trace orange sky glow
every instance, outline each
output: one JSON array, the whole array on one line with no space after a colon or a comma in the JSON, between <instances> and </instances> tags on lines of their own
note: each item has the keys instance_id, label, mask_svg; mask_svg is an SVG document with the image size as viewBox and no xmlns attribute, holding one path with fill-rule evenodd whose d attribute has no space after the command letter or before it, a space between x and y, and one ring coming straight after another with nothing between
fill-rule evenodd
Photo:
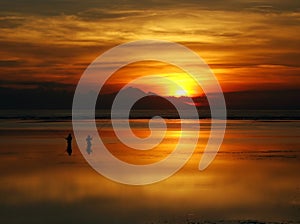
<instances>
[{"instance_id":1,"label":"orange sky glow","mask_svg":"<svg viewBox=\"0 0 300 224\"><path fill-rule=\"evenodd\" d=\"M132 87L139 88L146 92L152 92L160 95L167 96L193 96L202 95L203 93L200 86L185 72L179 68L162 62L152 61L145 61L133 63L120 69L111 76L106 82L106 84L101 93L112 93L117 91L121 88L127 84ZM177 85L180 84L181 88ZM135 81L133 80L139 79L139 80Z\"/></svg>"},{"instance_id":2,"label":"orange sky glow","mask_svg":"<svg viewBox=\"0 0 300 224\"><path fill-rule=\"evenodd\" d=\"M10 3L1 3L0 18L0 39L1 49L0 54L1 80L0 87L11 88L33 88L46 87L67 89L71 86L75 86L86 68L96 57L112 47L130 41L148 39L161 39L180 43L194 51L203 58L215 74L224 92L229 92L251 90L274 90L297 89L300 83L299 75L300 69L300 47L299 43L300 19L299 4L295 1L289 1L282 7L278 1L268 1L268 4L250 1L235 1L235 5L231 7L224 3L199 3L195 1L173 4L168 1L163 5L155 7L147 1L138 3L131 1L121 4L106 3L102 1L98 3L88 1L84 2L73 0L78 6L61 1L61 5L52 4L48 1L36 4L36 9L24 7L16 10L18 1ZM111 88L103 91L113 91L115 87L128 82L131 78L143 75L161 75L174 81L184 82L185 92L172 87L167 90L156 86L151 89L148 82L140 83L140 87L147 92L154 92L158 94L178 96L183 95L194 96L202 93L200 88L193 83L183 71L170 65L159 63L146 64L142 62L133 66L128 66L118 71L118 78L112 78L108 84Z\"/></svg>"}]
</instances>

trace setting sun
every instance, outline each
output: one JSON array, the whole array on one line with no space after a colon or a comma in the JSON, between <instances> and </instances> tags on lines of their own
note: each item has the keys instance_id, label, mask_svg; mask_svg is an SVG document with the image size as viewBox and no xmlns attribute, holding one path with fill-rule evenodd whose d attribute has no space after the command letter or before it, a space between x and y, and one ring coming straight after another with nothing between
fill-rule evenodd
<instances>
[{"instance_id":1,"label":"setting sun","mask_svg":"<svg viewBox=\"0 0 300 224\"><path fill-rule=\"evenodd\" d=\"M201 88L193 78L187 73L181 69L173 65L157 61L144 61L140 62L136 62L128 65L122 68L117 71L106 81L105 86L101 91L104 93L110 93L119 91L121 87L127 84L132 87L137 88L147 93L151 92L161 96L172 96L176 97L185 96L192 97L202 95L203 92Z\"/></svg>"},{"instance_id":2,"label":"setting sun","mask_svg":"<svg viewBox=\"0 0 300 224\"><path fill-rule=\"evenodd\" d=\"M180 90L182 89L178 90L177 90L175 94L176 97L187 96L188 95L186 91L184 90Z\"/></svg>"}]
</instances>

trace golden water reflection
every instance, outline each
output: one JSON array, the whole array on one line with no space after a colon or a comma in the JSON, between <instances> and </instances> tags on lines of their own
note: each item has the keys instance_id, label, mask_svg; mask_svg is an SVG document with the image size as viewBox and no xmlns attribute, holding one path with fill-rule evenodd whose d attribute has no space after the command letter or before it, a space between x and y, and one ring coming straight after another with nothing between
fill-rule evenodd
<instances>
[{"instance_id":1,"label":"golden water reflection","mask_svg":"<svg viewBox=\"0 0 300 224\"><path fill-rule=\"evenodd\" d=\"M258 219L270 221L300 220L299 148L300 144L299 137L300 122L275 122L229 121L224 142L214 162L205 170L201 172L198 169L199 160L209 133L209 121L204 121L201 132L201 138L198 146L190 160L182 169L173 176L161 182L145 186L129 186L116 183L106 179L97 173L86 163L74 143L74 154L70 157L64 153L65 143L62 138L70 126L67 122L64 129L44 132L35 131L34 124L28 134L17 130L1 136L1 153L0 206L4 220L10 220L5 211L14 211L18 214L23 214L26 220L35 220L34 215L21 213L29 206L39 209L44 216L49 216L54 213L60 215L68 220L72 215L68 213L61 214L69 208L78 209L71 217L78 217L77 221L89 220L99 222L142 223L168 220L173 223L181 223L185 220L187 215L192 214L195 219ZM162 145L148 154L144 151L135 155L125 152L119 142L113 138L111 131L108 126L102 133L103 140L112 145L114 149L113 153L123 160L137 164L150 163L164 157L172 150L177 142L178 127L174 124ZM145 127L139 127L134 131L142 132Z\"/></svg>"}]
</instances>

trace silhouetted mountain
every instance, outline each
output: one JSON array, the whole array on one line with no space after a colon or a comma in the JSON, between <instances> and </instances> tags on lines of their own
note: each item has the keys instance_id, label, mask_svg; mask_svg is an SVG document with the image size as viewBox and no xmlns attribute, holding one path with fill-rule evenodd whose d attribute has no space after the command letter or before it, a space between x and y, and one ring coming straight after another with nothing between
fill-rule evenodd
<instances>
[{"instance_id":1,"label":"silhouetted mountain","mask_svg":"<svg viewBox=\"0 0 300 224\"><path fill-rule=\"evenodd\" d=\"M135 97L139 97L140 99L134 104L133 109L157 109L168 110L175 109L174 104L177 108L184 109L188 109L192 106L185 103L181 100L179 98L171 97L167 97L165 98L158 95L154 93L148 92L150 93L146 93L136 88L130 87L123 90L118 94L122 95L122 98L121 104L120 106L119 104L119 108L125 108L130 99ZM107 94L101 95L98 97L96 109L110 109L115 98L118 93L114 93L110 94ZM123 101L124 105L122 105ZM171 102L167 101L170 100Z\"/></svg>"},{"instance_id":2,"label":"silhouetted mountain","mask_svg":"<svg viewBox=\"0 0 300 224\"><path fill-rule=\"evenodd\" d=\"M228 104L231 109L289 109L300 109L300 103L299 99L300 93L300 89L296 90L280 90L258 91L252 91L234 92L230 92L225 94L226 99L226 103Z\"/></svg>"},{"instance_id":3,"label":"silhouetted mountain","mask_svg":"<svg viewBox=\"0 0 300 224\"><path fill-rule=\"evenodd\" d=\"M254 91L229 92L224 93L227 109L249 109L254 110L259 109L263 110L272 109L280 110L289 109L300 109L300 102L299 100L300 90L273 90L259 91ZM201 96L197 97L192 98L196 104L201 107L208 108L208 102L206 96Z\"/></svg>"},{"instance_id":4,"label":"silhouetted mountain","mask_svg":"<svg viewBox=\"0 0 300 224\"><path fill-rule=\"evenodd\" d=\"M60 89L62 90L57 90L44 88L24 89L20 89L6 88L0 87L0 94L1 98L0 105L0 109L68 109L72 108L72 103L73 99L74 91L66 90ZM75 86L74 89L75 91Z\"/></svg>"},{"instance_id":5,"label":"silhouetted mountain","mask_svg":"<svg viewBox=\"0 0 300 224\"><path fill-rule=\"evenodd\" d=\"M0 109L71 109L75 87L69 86L66 88L46 88L24 89L17 89L0 87L0 92L1 98L0 105ZM226 104L228 109L300 109L300 102L298 98L300 94L300 90L285 90L277 91L274 90L270 91L245 91L224 93ZM167 99L174 103L178 108L187 109L191 107L186 101L186 97L168 97L164 98L154 93L146 93L139 89L135 88L127 88L122 91L123 99L129 98L136 96L143 97L134 104L133 109L144 109L148 110L153 109L160 109L165 110L174 109L174 106L166 100ZM112 93L110 94L103 94L98 97L96 108L99 109L110 109L117 93ZM208 108L208 104L206 96L199 96L192 99L198 107L204 108ZM128 102L124 101L124 105Z\"/></svg>"}]
</instances>

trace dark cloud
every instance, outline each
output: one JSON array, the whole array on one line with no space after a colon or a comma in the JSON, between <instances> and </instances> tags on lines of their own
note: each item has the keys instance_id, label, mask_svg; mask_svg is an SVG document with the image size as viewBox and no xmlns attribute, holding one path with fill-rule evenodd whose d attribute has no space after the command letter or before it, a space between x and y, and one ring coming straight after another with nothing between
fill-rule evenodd
<instances>
[{"instance_id":1,"label":"dark cloud","mask_svg":"<svg viewBox=\"0 0 300 224\"><path fill-rule=\"evenodd\" d=\"M195 9L220 10L229 11L234 11L247 10L266 13L264 12L293 11L299 11L300 7L300 2L296 0L291 0L281 1L277 0L267 1L268 0L257 1L247 0L249 1L235 0L228 1L218 0L209 1L203 0L189 0L185 1L179 0L168 0L166 1L150 0L137 1L133 0L112 0L108 1L104 0L88 0L84 1L78 0L46 0L42 1L38 0L16 0L12 1L0 1L0 12L11 13L16 13L32 14L50 16L65 14L66 15L71 15L90 10L91 9L101 9L103 12L98 14L99 18L109 18L117 16L126 16L126 15L110 13L106 11L113 10L127 10L129 9L134 10L169 9L173 8L188 7Z\"/></svg>"},{"instance_id":2,"label":"dark cloud","mask_svg":"<svg viewBox=\"0 0 300 224\"><path fill-rule=\"evenodd\" d=\"M14 67L23 65L25 62L21 60L0 60L0 67Z\"/></svg>"},{"instance_id":3,"label":"dark cloud","mask_svg":"<svg viewBox=\"0 0 300 224\"><path fill-rule=\"evenodd\" d=\"M143 12L141 11L112 11L100 9L95 8L97 9L91 9L83 11L80 12L76 14L76 17L81 20L88 21L95 21L105 19L118 19L123 18L123 19L128 17L139 16L143 15Z\"/></svg>"},{"instance_id":4,"label":"dark cloud","mask_svg":"<svg viewBox=\"0 0 300 224\"><path fill-rule=\"evenodd\" d=\"M26 86L35 86L40 88L49 89L57 89L61 88L64 89L75 88L75 85L71 84L67 84L58 82L47 82L29 81L14 81L4 80L6 81L1 81L0 85L5 86L13 85Z\"/></svg>"},{"instance_id":5,"label":"dark cloud","mask_svg":"<svg viewBox=\"0 0 300 224\"><path fill-rule=\"evenodd\" d=\"M57 63L63 64L68 63L82 63L82 61L68 61L69 59L73 59L79 56L84 56L88 55L93 58L93 55L98 56L99 52L103 52L113 46L108 43L105 43L89 45L80 45L73 43L66 44L44 43L35 43L11 41L0 41L1 50L3 54L7 55L9 57L16 57L26 59L26 61L42 61L42 66L45 66L44 62L49 65ZM12 65L17 65L16 60L14 63L9 60L3 60L1 64L3 67L6 63L7 66ZM20 65L21 61L23 66L25 60L23 60L18 62Z\"/></svg>"},{"instance_id":6,"label":"dark cloud","mask_svg":"<svg viewBox=\"0 0 300 224\"><path fill-rule=\"evenodd\" d=\"M0 28L4 29L7 28L16 28L23 25L24 23L24 19L20 18L16 18L12 17L13 18L7 17L5 17L1 18L0 16Z\"/></svg>"},{"instance_id":7,"label":"dark cloud","mask_svg":"<svg viewBox=\"0 0 300 224\"><path fill-rule=\"evenodd\" d=\"M109 13L105 13L106 10L129 8L132 8L135 4L133 0L127 4L127 1L112 0L108 1L104 0L89 0L85 1L75 0L46 0L42 1L38 0L17 0L13 1L0 1L0 13L11 14L16 12L19 14L35 15L52 16L63 15L61 14L68 15L72 15L92 9L101 9L104 15L109 15Z\"/></svg>"}]
</instances>

